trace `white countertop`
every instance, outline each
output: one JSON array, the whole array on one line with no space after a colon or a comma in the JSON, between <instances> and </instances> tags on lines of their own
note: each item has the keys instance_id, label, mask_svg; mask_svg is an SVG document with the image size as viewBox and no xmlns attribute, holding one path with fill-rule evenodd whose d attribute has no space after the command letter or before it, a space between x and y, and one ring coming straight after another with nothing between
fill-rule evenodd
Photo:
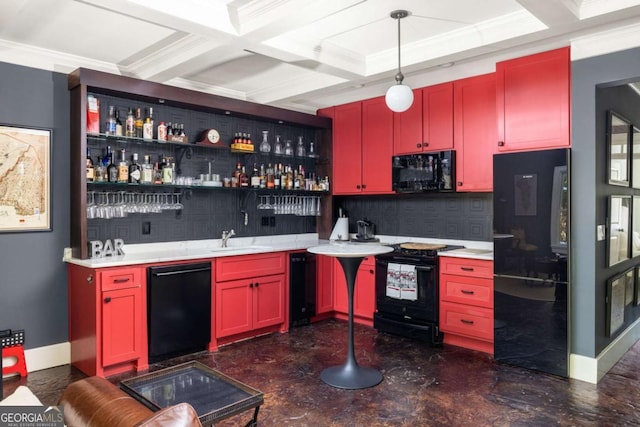
<instances>
[{"instance_id":1,"label":"white countertop","mask_svg":"<svg viewBox=\"0 0 640 427\"><path fill-rule=\"evenodd\" d=\"M379 244L370 244L335 242L318 246L314 246L307 249L309 252L321 255L350 258L364 257L386 253L393 251L392 247Z\"/></svg>"},{"instance_id":2,"label":"white countertop","mask_svg":"<svg viewBox=\"0 0 640 427\"><path fill-rule=\"evenodd\" d=\"M321 245L342 246L343 252L341 256L346 256L347 251L352 251L350 256L359 256L367 246L378 247L382 245L406 242L416 242L465 246L465 249L459 249L440 253L441 256L446 256L489 260L493 260L493 242L466 241L447 239L415 238L404 236L397 236L377 235L380 244L363 243L333 242L319 239L315 232L305 234L249 237L233 237L229 239L227 248L222 248L220 239L124 245L124 255L90 259L62 258L65 262L91 268L103 268L130 265L208 259L225 256L231 256L273 252L303 250ZM373 255L368 253L363 256Z\"/></svg>"}]
</instances>

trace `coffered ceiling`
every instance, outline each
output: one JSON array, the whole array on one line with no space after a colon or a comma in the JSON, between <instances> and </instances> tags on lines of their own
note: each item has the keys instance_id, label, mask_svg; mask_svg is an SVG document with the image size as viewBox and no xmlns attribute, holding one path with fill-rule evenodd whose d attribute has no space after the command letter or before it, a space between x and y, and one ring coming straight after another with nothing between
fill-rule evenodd
<instances>
[{"instance_id":1,"label":"coffered ceiling","mask_svg":"<svg viewBox=\"0 0 640 427\"><path fill-rule=\"evenodd\" d=\"M318 108L385 94L397 70L397 22L389 16L391 11L405 8L411 15L401 21L402 67L406 85L417 87L493 71L496 61L567 45L581 39L604 35L616 28L636 28L640 23L640 0L5 0L0 3L0 61L19 64L67 73L80 66L314 114ZM629 37L635 39L620 45L636 44L638 30L631 30Z\"/></svg>"}]
</instances>

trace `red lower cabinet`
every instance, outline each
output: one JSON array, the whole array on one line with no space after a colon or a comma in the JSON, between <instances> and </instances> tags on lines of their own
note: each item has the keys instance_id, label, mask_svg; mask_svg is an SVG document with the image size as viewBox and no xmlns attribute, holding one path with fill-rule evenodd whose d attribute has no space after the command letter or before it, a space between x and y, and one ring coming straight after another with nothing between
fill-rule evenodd
<instances>
[{"instance_id":1,"label":"red lower cabinet","mask_svg":"<svg viewBox=\"0 0 640 427\"><path fill-rule=\"evenodd\" d=\"M107 376L131 370L144 370L148 368L148 354L146 336L146 300L144 268L138 267L120 267L100 269L92 269L71 264L68 266L69 276L69 338L71 345L71 364L88 375Z\"/></svg>"},{"instance_id":2,"label":"red lower cabinet","mask_svg":"<svg viewBox=\"0 0 640 427\"><path fill-rule=\"evenodd\" d=\"M375 311L375 257L366 257L362 262L357 272L354 294L354 321L371 326L373 323L373 315ZM334 271L334 308L338 318L347 318L348 314L348 295L346 281L343 269L338 260L335 260Z\"/></svg>"},{"instance_id":3,"label":"red lower cabinet","mask_svg":"<svg viewBox=\"0 0 640 427\"><path fill-rule=\"evenodd\" d=\"M492 261L459 258L442 256L440 260L440 328L445 334L444 343L481 351L493 354L494 329L493 296L493 265Z\"/></svg>"},{"instance_id":4,"label":"red lower cabinet","mask_svg":"<svg viewBox=\"0 0 640 427\"><path fill-rule=\"evenodd\" d=\"M273 327L282 329L286 329L286 308L287 294L284 253L269 253L263 254L216 258L215 309L215 336L216 340L229 337L242 338L266 331ZM267 274L259 276L253 275L261 265L260 271ZM229 278L236 280L225 280Z\"/></svg>"}]
</instances>

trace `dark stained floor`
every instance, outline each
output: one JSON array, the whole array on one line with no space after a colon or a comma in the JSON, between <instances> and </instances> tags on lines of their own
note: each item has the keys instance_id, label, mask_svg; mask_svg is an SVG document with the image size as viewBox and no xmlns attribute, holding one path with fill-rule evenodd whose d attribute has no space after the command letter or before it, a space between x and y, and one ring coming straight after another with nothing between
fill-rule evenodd
<instances>
[{"instance_id":1,"label":"dark stained floor","mask_svg":"<svg viewBox=\"0 0 640 427\"><path fill-rule=\"evenodd\" d=\"M341 390L324 384L319 377L323 368L344 362L346 351L347 323L330 320L294 329L288 333L264 336L226 346L211 354L205 352L152 365L152 370L195 359L263 392L266 400L259 413L259 426L314 426L552 426L640 426L640 342L635 345L597 385L543 374L495 362L488 355L451 346L433 349L424 344L385 334L378 334L374 329L355 325L355 351L359 364L380 369L384 375L384 381L376 387L360 390ZM27 378L7 378L3 387L5 397L19 385L27 385L47 405L55 405L65 385L85 376L69 365L31 373ZM243 426L250 417L250 412L219 422L216 426ZM109 378L116 383L132 374Z\"/></svg>"}]
</instances>

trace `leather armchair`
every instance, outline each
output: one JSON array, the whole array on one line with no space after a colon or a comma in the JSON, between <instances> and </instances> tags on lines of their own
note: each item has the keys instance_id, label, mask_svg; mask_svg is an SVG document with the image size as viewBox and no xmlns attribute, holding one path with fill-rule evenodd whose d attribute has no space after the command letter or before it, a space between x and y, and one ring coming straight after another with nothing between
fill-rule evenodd
<instances>
[{"instance_id":1,"label":"leather armchair","mask_svg":"<svg viewBox=\"0 0 640 427\"><path fill-rule=\"evenodd\" d=\"M163 409L155 413L145 406L105 379L98 377L89 377L70 384L65 390L60 400L59 405L63 406L65 425L79 427L130 427L134 426L155 427L201 427L197 414L191 405L184 403L177 404Z\"/></svg>"}]
</instances>

